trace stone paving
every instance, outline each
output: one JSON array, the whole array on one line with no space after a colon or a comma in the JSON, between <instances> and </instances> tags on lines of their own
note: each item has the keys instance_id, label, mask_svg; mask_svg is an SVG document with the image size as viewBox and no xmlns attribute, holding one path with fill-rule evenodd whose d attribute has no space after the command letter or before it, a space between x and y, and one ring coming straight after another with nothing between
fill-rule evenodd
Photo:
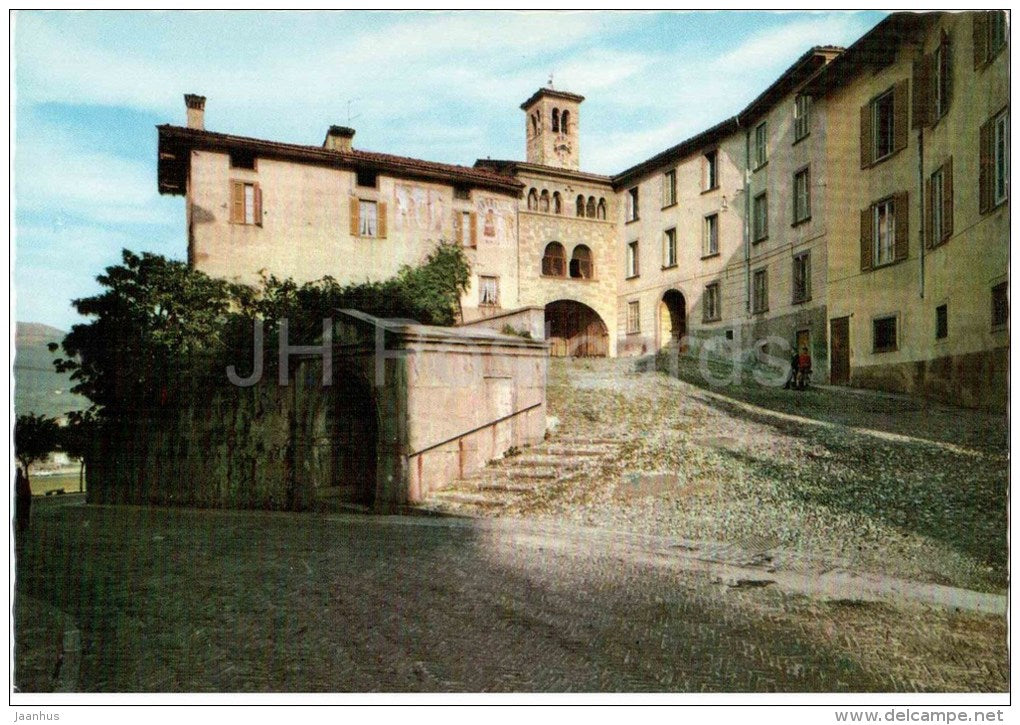
<instances>
[{"instance_id":1,"label":"stone paving","mask_svg":"<svg viewBox=\"0 0 1020 725\"><path fill-rule=\"evenodd\" d=\"M39 541L19 568L17 621L23 626L37 603L59 610L81 630L80 691L225 692L415 691L520 692L735 692L1006 691L1008 678L1005 619L938 606L804 595L727 568L699 562L649 543L647 537L516 519L469 519L175 510L78 506L34 510L33 528ZM52 690L49 669L26 655L26 642L17 638L15 682L19 690Z\"/></svg>"}]
</instances>

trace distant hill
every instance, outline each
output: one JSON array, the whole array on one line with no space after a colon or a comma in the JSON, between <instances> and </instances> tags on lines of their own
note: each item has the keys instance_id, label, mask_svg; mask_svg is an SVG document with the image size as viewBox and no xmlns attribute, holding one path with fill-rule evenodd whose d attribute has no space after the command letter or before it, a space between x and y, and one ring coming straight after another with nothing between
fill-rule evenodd
<instances>
[{"instance_id":1,"label":"distant hill","mask_svg":"<svg viewBox=\"0 0 1020 725\"><path fill-rule=\"evenodd\" d=\"M89 407L90 401L84 397L70 392L72 383L68 374L59 373L54 370L52 362L61 353L51 353L46 346L52 342L60 343L66 332L43 324L17 322L15 332L14 393L16 414L33 413L54 417L60 417L73 410L83 410Z\"/></svg>"}]
</instances>

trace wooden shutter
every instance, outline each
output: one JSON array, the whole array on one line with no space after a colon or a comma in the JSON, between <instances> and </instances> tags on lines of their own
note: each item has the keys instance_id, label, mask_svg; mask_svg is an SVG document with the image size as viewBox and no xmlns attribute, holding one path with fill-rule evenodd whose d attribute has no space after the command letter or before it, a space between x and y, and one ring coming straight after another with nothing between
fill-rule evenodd
<instances>
[{"instance_id":1,"label":"wooden shutter","mask_svg":"<svg viewBox=\"0 0 1020 725\"><path fill-rule=\"evenodd\" d=\"M803 272L804 276L803 287L804 295L803 299L807 300L811 298L811 254L806 254Z\"/></svg>"},{"instance_id":2,"label":"wooden shutter","mask_svg":"<svg viewBox=\"0 0 1020 725\"><path fill-rule=\"evenodd\" d=\"M873 229L872 216L873 218L872 206L861 210L860 216L861 222L861 230L860 234L861 244L861 270L864 271L870 270L873 266Z\"/></svg>"},{"instance_id":3,"label":"wooden shutter","mask_svg":"<svg viewBox=\"0 0 1020 725\"><path fill-rule=\"evenodd\" d=\"M912 99L912 128L919 128L927 126L931 123L932 85L932 78L931 69L933 65L933 56L924 56L915 60L913 66L913 87L914 91Z\"/></svg>"},{"instance_id":4,"label":"wooden shutter","mask_svg":"<svg viewBox=\"0 0 1020 725\"><path fill-rule=\"evenodd\" d=\"M931 177L925 179L924 186L925 201L924 206L924 241L926 248L931 249L934 245L933 214L933 187Z\"/></svg>"},{"instance_id":5,"label":"wooden shutter","mask_svg":"<svg viewBox=\"0 0 1020 725\"><path fill-rule=\"evenodd\" d=\"M470 228L470 243L473 248L477 246L477 212L470 212L469 224Z\"/></svg>"},{"instance_id":6,"label":"wooden shutter","mask_svg":"<svg viewBox=\"0 0 1020 725\"><path fill-rule=\"evenodd\" d=\"M943 240L949 238L953 233L953 160L951 155L943 167Z\"/></svg>"},{"instance_id":7,"label":"wooden shutter","mask_svg":"<svg viewBox=\"0 0 1020 725\"><path fill-rule=\"evenodd\" d=\"M907 190L894 194L895 251L894 249L895 261L900 261L908 258L909 242L909 205L909 199Z\"/></svg>"},{"instance_id":8,"label":"wooden shutter","mask_svg":"<svg viewBox=\"0 0 1020 725\"><path fill-rule=\"evenodd\" d=\"M254 186L254 210L253 208L254 223L259 226L262 226L262 194L260 186L256 183Z\"/></svg>"},{"instance_id":9,"label":"wooden shutter","mask_svg":"<svg viewBox=\"0 0 1020 725\"><path fill-rule=\"evenodd\" d=\"M990 120L981 126L979 138L979 209L982 214L991 210L992 204L993 166L993 124Z\"/></svg>"},{"instance_id":10,"label":"wooden shutter","mask_svg":"<svg viewBox=\"0 0 1020 725\"><path fill-rule=\"evenodd\" d=\"M453 221L455 242L458 246L462 246L464 244L463 233L463 219L462 212L454 210L453 215Z\"/></svg>"},{"instance_id":11,"label":"wooden shutter","mask_svg":"<svg viewBox=\"0 0 1020 725\"><path fill-rule=\"evenodd\" d=\"M243 224L245 220L244 195L244 182L231 182L231 206L230 219L232 223L238 223Z\"/></svg>"},{"instance_id":12,"label":"wooden shutter","mask_svg":"<svg viewBox=\"0 0 1020 725\"><path fill-rule=\"evenodd\" d=\"M860 162L861 168L865 168L871 165L873 149L872 104L869 102L860 108Z\"/></svg>"},{"instance_id":13,"label":"wooden shutter","mask_svg":"<svg viewBox=\"0 0 1020 725\"><path fill-rule=\"evenodd\" d=\"M387 238L387 206L386 202L377 202L377 234L378 238Z\"/></svg>"},{"instance_id":14,"label":"wooden shutter","mask_svg":"<svg viewBox=\"0 0 1020 725\"><path fill-rule=\"evenodd\" d=\"M948 109L951 103L953 92L953 62L951 38L948 34L944 34L942 38L942 54L945 60L946 68L946 80L945 97L943 100L943 109Z\"/></svg>"},{"instance_id":15,"label":"wooden shutter","mask_svg":"<svg viewBox=\"0 0 1020 725\"><path fill-rule=\"evenodd\" d=\"M908 107L909 81L905 79L895 85L893 92L894 118L893 123L893 152L906 148L908 140L909 118Z\"/></svg>"},{"instance_id":16,"label":"wooden shutter","mask_svg":"<svg viewBox=\"0 0 1020 725\"><path fill-rule=\"evenodd\" d=\"M988 53L987 40L988 42L988 28L989 14L986 12L977 12L973 14L973 37L974 59L974 68L978 69L986 62Z\"/></svg>"},{"instance_id":17,"label":"wooden shutter","mask_svg":"<svg viewBox=\"0 0 1020 725\"><path fill-rule=\"evenodd\" d=\"M350 219L350 234L355 237L360 236L360 200L356 197L351 197L349 201Z\"/></svg>"}]
</instances>

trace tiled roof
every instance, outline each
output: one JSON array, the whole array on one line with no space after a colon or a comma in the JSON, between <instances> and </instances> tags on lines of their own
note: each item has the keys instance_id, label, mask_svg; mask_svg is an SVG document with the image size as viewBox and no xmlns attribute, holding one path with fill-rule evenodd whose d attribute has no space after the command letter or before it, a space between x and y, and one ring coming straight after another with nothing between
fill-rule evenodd
<instances>
[{"instance_id":1,"label":"tiled roof","mask_svg":"<svg viewBox=\"0 0 1020 725\"><path fill-rule=\"evenodd\" d=\"M159 129L159 184L161 193L183 193L185 161L175 151L183 148L232 149L246 149L262 156L346 168L369 168L394 175L451 183L459 183L497 190L517 196L523 186L514 178L485 169L434 162L413 158L362 150L340 151L321 147L277 142L170 125L160 125Z\"/></svg>"}]
</instances>

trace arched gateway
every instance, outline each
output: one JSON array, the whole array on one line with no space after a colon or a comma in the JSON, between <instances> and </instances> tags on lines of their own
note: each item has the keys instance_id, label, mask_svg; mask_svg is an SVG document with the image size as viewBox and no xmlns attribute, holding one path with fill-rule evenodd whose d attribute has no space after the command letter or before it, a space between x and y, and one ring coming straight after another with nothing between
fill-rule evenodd
<instances>
[{"instance_id":1,"label":"arched gateway","mask_svg":"<svg viewBox=\"0 0 1020 725\"><path fill-rule=\"evenodd\" d=\"M546 339L551 342L550 355L558 357L604 357L608 355L609 345L609 336L607 327L597 312L585 304L571 300L559 300L547 304L545 308L545 317Z\"/></svg>"},{"instance_id":2,"label":"arched gateway","mask_svg":"<svg viewBox=\"0 0 1020 725\"><path fill-rule=\"evenodd\" d=\"M687 332L686 302L683 294L679 290L671 289L665 292L659 305L659 349L678 344L682 345Z\"/></svg>"}]
</instances>

